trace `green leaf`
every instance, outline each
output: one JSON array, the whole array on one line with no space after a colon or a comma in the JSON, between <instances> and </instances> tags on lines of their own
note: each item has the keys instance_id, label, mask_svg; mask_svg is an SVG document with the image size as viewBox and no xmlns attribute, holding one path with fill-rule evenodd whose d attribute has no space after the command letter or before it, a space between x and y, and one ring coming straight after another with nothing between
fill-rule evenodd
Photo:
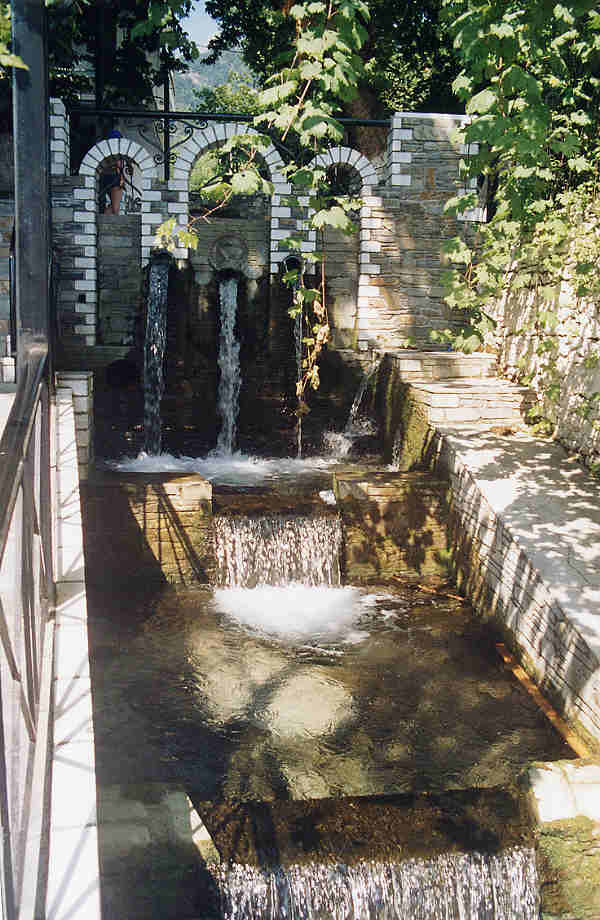
<instances>
[{"instance_id":1,"label":"green leaf","mask_svg":"<svg viewBox=\"0 0 600 920\"><path fill-rule=\"evenodd\" d=\"M476 114L474 113L484 114L497 105L498 99L496 93L489 89L485 89L473 96L466 107L467 114Z\"/></svg>"},{"instance_id":2,"label":"green leaf","mask_svg":"<svg viewBox=\"0 0 600 920\"><path fill-rule=\"evenodd\" d=\"M260 176L255 170L250 169L246 169L238 172L234 173L231 179L231 186L232 190L235 195L251 195L260 189L262 185L262 180Z\"/></svg>"},{"instance_id":3,"label":"green leaf","mask_svg":"<svg viewBox=\"0 0 600 920\"><path fill-rule=\"evenodd\" d=\"M311 218L311 225L317 229L321 229L326 226L342 230L346 230L351 222L342 208L338 206L319 211Z\"/></svg>"}]
</instances>

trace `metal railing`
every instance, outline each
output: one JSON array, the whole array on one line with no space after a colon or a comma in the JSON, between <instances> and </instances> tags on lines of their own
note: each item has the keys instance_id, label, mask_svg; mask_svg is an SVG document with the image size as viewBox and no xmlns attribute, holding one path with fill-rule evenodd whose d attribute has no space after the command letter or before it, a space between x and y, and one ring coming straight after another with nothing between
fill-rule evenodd
<instances>
[{"instance_id":1,"label":"metal railing","mask_svg":"<svg viewBox=\"0 0 600 920\"><path fill-rule=\"evenodd\" d=\"M204 130L211 123L252 123L255 116L242 113L216 113L118 108L98 108L80 105L68 107L69 114L72 120L76 122L89 119L100 120L107 124L114 125L118 123L124 130L128 127L135 130L152 151L155 164L163 166L164 180L169 181L171 168L177 157L177 148L199 131ZM368 119L339 117L336 119L345 129L365 127L390 129L391 119ZM286 162L296 155L281 142L276 133L263 125L260 130L270 136L273 143ZM314 153L310 150L307 155L311 160Z\"/></svg>"},{"instance_id":2,"label":"metal railing","mask_svg":"<svg viewBox=\"0 0 600 920\"><path fill-rule=\"evenodd\" d=\"M1 830L0 873L3 920L34 920L37 904L42 902L46 868L43 855L48 849L49 813L47 784L49 775L54 629L54 606L52 560L50 410L46 345L32 345L24 352L15 399L0 442L0 817Z\"/></svg>"}]
</instances>

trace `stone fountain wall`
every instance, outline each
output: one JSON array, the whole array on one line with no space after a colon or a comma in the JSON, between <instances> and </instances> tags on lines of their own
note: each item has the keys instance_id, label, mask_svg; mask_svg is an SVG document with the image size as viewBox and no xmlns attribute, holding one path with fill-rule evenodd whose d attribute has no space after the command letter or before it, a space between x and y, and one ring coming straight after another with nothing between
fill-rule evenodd
<instances>
[{"instance_id":1,"label":"stone fountain wall","mask_svg":"<svg viewBox=\"0 0 600 920\"><path fill-rule=\"evenodd\" d=\"M461 116L397 113L391 120L387 153L383 163L375 165L358 151L341 145L318 157L325 167L341 165L353 175L364 202L356 218L356 235L349 240L329 233L325 245L329 256L328 287L333 330L333 347L368 357L374 347L393 349L414 342L426 343L429 330L453 322L441 300L440 278L442 240L469 229L470 224L443 217L443 205L460 187L458 168L460 159L471 152L453 138L465 119ZM55 238L63 266L59 295L59 313L62 342L72 351L99 345L102 254L100 250L98 180L106 159L117 154L130 158L139 195L131 204L138 209L131 237L137 250L140 269L148 263L158 225L170 217L184 227L195 209L189 193L189 176L199 154L217 146L243 127L228 123L197 131L181 145L169 180L165 182L150 150L120 127L124 137L98 141L77 164L70 161L68 116L60 100L51 101L51 164ZM318 245L314 233L304 229L308 203L303 197L290 200L291 189L282 172L283 162L274 147L265 153L264 162L275 191L270 199L253 199L239 216L212 217L209 223L195 223L201 239L197 250L176 249L174 255L181 269L192 273L189 308L191 326L202 334L207 331L207 305L214 306L215 251L220 240L241 242L238 267L243 279L248 309L248 329L255 320L256 336L265 332L276 343L282 329L281 267L289 253L285 239L299 230L303 236L302 253L307 260ZM123 330L123 345L127 344L129 330Z\"/></svg>"}]
</instances>

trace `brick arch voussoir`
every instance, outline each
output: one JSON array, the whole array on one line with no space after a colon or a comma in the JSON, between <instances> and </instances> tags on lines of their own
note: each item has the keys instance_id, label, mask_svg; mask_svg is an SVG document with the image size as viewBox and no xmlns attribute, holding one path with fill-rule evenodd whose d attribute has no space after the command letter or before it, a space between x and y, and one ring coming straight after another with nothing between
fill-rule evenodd
<instances>
[{"instance_id":1,"label":"brick arch voussoir","mask_svg":"<svg viewBox=\"0 0 600 920\"><path fill-rule=\"evenodd\" d=\"M331 166L336 165L344 165L354 170L359 175L362 187L369 186L374 184L376 180L376 170L372 163L365 156L355 149L343 146L337 146L328 149L327 151L315 157L311 163L311 167L320 166L326 169Z\"/></svg>"},{"instance_id":2,"label":"brick arch voussoir","mask_svg":"<svg viewBox=\"0 0 600 920\"><path fill-rule=\"evenodd\" d=\"M188 181L194 165L199 156L223 143L231 137L243 133L255 135L259 133L254 129L238 123L224 123L215 126L211 129L200 131L182 143L178 150L178 156L175 168L187 174ZM269 172L270 181L280 181L282 170L285 164L273 144L258 153L265 162Z\"/></svg>"},{"instance_id":3,"label":"brick arch voussoir","mask_svg":"<svg viewBox=\"0 0 600 920\"><path fill-rule=\"evenodd\" d=\"M98 172L103 162L110 156L121 155L132 160L140 170L144 179L152 179L157 177L157 168L152 156L144 146L135 141L123 137L121 138L112 138L99 141L85 154L79 169L79 175L92 175L98 178Z\"/></svg>"}]
</instances>

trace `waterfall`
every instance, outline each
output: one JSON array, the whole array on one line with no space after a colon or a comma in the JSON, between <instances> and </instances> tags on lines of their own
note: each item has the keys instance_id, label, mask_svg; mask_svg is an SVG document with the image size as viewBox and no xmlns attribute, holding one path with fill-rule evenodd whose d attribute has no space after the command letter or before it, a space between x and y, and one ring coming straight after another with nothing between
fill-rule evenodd
<instances>
[{"instance_id":1,"label":"waterfall","mask_svg":"<svg viewBox=\"0 0 600 920\"><path fill-rule=\"evenodd\" d=\"M163 365L166 341L166 319L169 271L171 260L169 253L163 252L153 256L149 269L149 287L147 307L144 358L144 451L150 455L158 455L161 451L161 403L164 391Z\"/></svg>"},{"instance_id":2,"label":"waterfall","mask_svg":"<svg viewBox=\"0 0 600 920\"><path fill-rule=\"evenodd\" d=\"M360 431L361 424L366 420L372 426L370 419L360 420L360 411L365 394L368 389L370 384L378 370L382 359L375 359L369 369L364 375L360 385L355 395L345 427L344 432L349 435L355 432L364 433L373 433L370 431Z\"/></svg>"},{"instance_id":3,"label":"waterfall","mask_svg":"<svg viewBox=\"0 0 600 920\"><path fill-rule=\"evenodd\" d=\"M343 431L328 431L323 434L323 445L326 451L337 456L345 456L349 454L355 441L361 437L377 434L377 427L375 421L367 415L361 415L361 410L364 398L379 368L382 358L373 361L368 371L364 374L353 400Z\"/></svg>"},{"instance_id":4,"label":"waterfall","mask_svg":"<svg viewBox=\"0 0 600 920\"><path fill-rule=\"evenodd\" d=\"M284 920L289 917L295 920L538 920L539 902L534 850L516 847L495 854L471 853L450 853L427 859L410 859L400 863L367 861L355 865L333 864L312 864L271 869L235 864L221 867L217 881L221 900L221 917L225 920Z\"/></svg>"},{"instance_id":5,"label":"waterfall","mask_svg":"<svg viewBox=\"0 0 600 920\"><path fill-rule=\"evenodd\" d=\"M234 277L224 277L219 280L220 331L219 340L218 363L220 374L217 399L217 407L222 422L217 441L217 450L224 454L231 454L235 447L241 378L239 358L240 345L235 335L238 280Z\"/></svg>"},{"instance_id":6,"label":"waterfall","mask_svg":"<svg viewBox=\"0 0 600 920\"><path fill-rule=\"evenodd\" d=\"M341 521L337 515L326 515L315 517L290 517L282 515L267 515L259 517L239 516L216 516L213 521L219 584L228 587L253 587L258 584L285 585L291 582L315 586L340 584L340 556L342 541Z\"/></svg>"}]
</instances>

